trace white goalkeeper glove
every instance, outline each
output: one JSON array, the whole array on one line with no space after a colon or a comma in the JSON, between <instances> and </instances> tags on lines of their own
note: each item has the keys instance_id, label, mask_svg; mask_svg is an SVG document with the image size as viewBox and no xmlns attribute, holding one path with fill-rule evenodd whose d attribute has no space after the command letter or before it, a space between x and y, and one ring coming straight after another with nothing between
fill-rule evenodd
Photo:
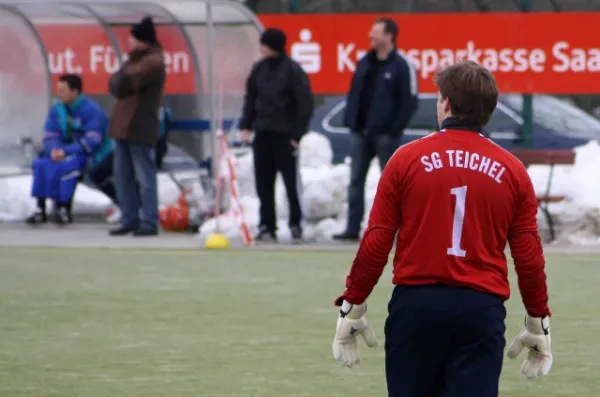
<instances>
[{"instance_id":1,"label":"white goalkeeper glove","mask_svg":"<svg viewBox=\"0 0 600 397\"><path fill-rule=\"evenodd\" d=\"M529 350L526 359L522 362L521 371L528 379L534 379L548 374L552 365L553 360L551 352L550 321L549 317L543 317L543 318L527 316L525 320L525 327L512 343L507 352L507 356L512 359L515 359L525 347Z\"/></svg>"},{"instance_id":2,"label":"white goalkeeper glove","mask_svg":"<svg viewBox=\"0 0 600 397\"><path fill-rule=\"evenodd\" d=\"M361 335L369 347L376 347L378 343L373 328L369 325L364 315L366 312L366 303L358 305L354 305L344 300L341 306L338 318L335 337L332 346L333 355L336 361L347 367L352 367L360 362L357 340L357 336Z\"/></svg>"}]
</instances>

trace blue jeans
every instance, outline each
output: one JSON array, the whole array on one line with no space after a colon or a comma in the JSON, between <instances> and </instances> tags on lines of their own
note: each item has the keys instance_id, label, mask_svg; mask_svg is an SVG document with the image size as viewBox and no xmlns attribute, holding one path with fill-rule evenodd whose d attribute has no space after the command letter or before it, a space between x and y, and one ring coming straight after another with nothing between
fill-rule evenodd
<instances>
[{"instance_id":1,"label":"blue jeans","mask_svg":"<svg viewBox=\"0 0 600 397\"><path fill-rule=\"evenodd\" d=\"M365 185L367 174L372 160L376 155L382 170L399 146L400 139L394 136L383 134L369 135L368 133L356 132L352 132L350 153L351 157L351 167L350 184L348 190L348 220L346 231L350 233L359 233L361 229L361 224L364 216L365 198Z\"/></svg>"},{"instance_id":2,"label":"blue jeans","mask_svg":"<svg viewBox=\"0 0 600 397\"><path fill-rule=\"evenodd\" d=\"M154 231L158 229L158 208L157 173L154 148L145 144L115 140L114 159L113 165L115 186L120 209L122 213L122 227L135 229L140 228Z\"/></svg>"}]
</instances>

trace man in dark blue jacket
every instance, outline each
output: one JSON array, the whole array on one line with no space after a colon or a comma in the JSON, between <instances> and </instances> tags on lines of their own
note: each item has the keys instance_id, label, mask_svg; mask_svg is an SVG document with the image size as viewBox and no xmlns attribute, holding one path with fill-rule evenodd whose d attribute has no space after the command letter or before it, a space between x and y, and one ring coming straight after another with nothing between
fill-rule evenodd
<instances>
[{"instance_id":1,"label":"man in dark blue jacket","mask_svg":"<svg viewBox=\"0 0 600 397\"><path fill-rule=\"evenodd\" d=\"M399 146L401 135L418 107L417 82L415 70L406 58L397 52L396 43L398 28L395 22L387 18L379 18L373 25L369 35L373 49L359 61L351 85L346 104L345 123L351 132L351 178L348 193L348 219L345 231L332 237L337 240L359 241L361 225L364 214L364 189L367 173L372 160L376 155L383 170L388 160Z\"/></svg>"}]
</instances>

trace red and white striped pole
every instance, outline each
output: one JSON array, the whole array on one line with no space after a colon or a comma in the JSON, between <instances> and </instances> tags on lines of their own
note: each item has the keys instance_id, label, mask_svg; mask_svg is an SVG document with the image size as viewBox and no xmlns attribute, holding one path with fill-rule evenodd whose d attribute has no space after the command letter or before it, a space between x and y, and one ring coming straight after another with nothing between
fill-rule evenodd
<instances>
[{"instance_id":1,"label":"red and white striped pole","mask_svg":"<svg viewBox=\"0 0 600 397\"><path fill-rule=\"evenodd\" d=\"M234 159L230 152L228 143L222 127L223 119L222 111L223 111L223 85L221 80L219 92L218 115L217 114L218 126L216 133L220 146L220 156L221 161L219 165L220 174L219 183L224 184L226 176L228 179L227 184L229 188L231 207L230 211L236 222L242 236L245 246L252 246L253 240L244 214L244 210L239 198L239 185L236 177ZM219 190L219 196L222 194L223 186Z\"/></svg>"},{"instance_id":2,"label":"red and white striped pole","mask_svg":"<svg viewBox=\"0 0 600 397\"><path fill-rule=\"evenodd\" d=\"M219 139L221 151L221 157L224 161L227 172L228 184L231 201L231 212L234 217L242 236L245 245L250 246L253 242L252 236L244 215L244 210L239 198L239 185L235 173L233 157L229 151L227 140L222 130L220 128L217 132L217 138Z\"/></svg>"}]
</instances>

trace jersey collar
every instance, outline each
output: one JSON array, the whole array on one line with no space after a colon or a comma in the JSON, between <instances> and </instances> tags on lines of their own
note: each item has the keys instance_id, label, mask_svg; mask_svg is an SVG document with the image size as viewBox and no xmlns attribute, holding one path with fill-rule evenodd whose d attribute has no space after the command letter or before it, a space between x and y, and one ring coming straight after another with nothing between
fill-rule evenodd
<instances>
[{"instance_id":1,"label":"jersey collar","mask_svg":"<svg viewBox=\"0 0 600 397\"><path fill-rule=\"evenodd\" d=\"M455 117L447 117L442 123L440 130L440 132L444 132L444 130L455 130L470 131L482 134L484 130L480 127L474 126L470 124L460 120Z\"/></svg>"}]
</instances>

